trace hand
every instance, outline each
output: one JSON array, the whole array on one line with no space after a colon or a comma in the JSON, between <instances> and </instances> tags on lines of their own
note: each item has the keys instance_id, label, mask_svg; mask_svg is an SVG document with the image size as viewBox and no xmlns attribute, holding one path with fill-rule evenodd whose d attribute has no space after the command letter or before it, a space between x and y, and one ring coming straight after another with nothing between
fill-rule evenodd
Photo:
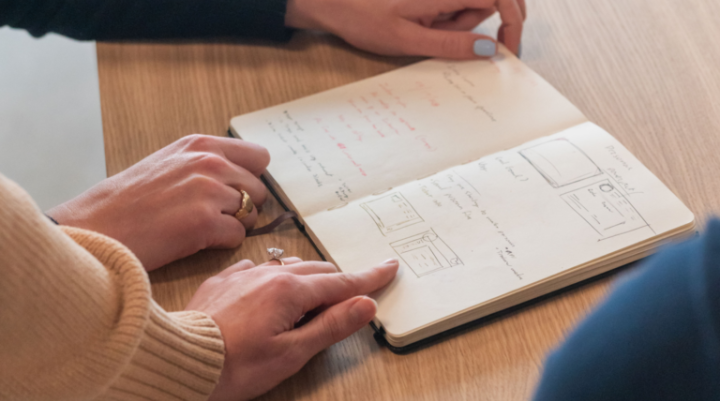
<instances>
[{"instance_id":1,"label":"hand","mask_svg":"<svg viewBox=\"0 0 720 401\"><path fill-rule=\"evenodd\" d=\"M246 229L253 226L257 218L257 208L241 222L233 216L240 208L242 196L238 189L247 191L256 206L263 205L268 192L259 177L270 161L267 150L258 145L236 139L199 135L192 135L181 139L153 154L126 170L105 180L76 198L47 212L61 224L95 231L116 239L128 247L140 260L148 271L206 248L236 248L245 238Z\"/></svg>"},{"instance_id":2,"label":"hand","mask_svg":"<svg viewBox=\"0 0 720 401\"><path fill-rule=\"evenodd\" d=\"M498 34L498 40L503 43L514 53L518 54L526 11L525 0L288 0L285 24L293 28L322 30L335 34L357 48L384 55L415 55L456 59L474 59L494 56L498 50L494 38L468 32L499 10L502 21Z\"/></svg>"},{"instance_id":3,"label":"hand","mask_svg":"<svg viewBox=\"0 0 720 401\"><path fill-rule=\"evenodd\" d=\"M185 309L205 312L212 317L221 330L225 344L226 356L220 380L210 400L241 400L254 398L266 392L300 370L314 355L333 344L344 339L369 323L376 313L376 305L373 300L363 296L388 284L394 277L398 268L397 260L390 260L370 270L353 274L338 273L334 265L324 262L303 262L297 258L287 258L283 267L272 261L256 267L252 262L245 260L230 267L202 284Z\"/></svg>"}]
</instances>

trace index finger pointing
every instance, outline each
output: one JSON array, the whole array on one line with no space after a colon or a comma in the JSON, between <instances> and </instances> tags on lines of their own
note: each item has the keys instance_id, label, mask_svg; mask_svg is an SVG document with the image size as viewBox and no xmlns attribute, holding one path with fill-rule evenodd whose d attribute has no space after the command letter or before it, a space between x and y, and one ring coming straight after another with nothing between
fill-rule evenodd
<instances>
[{"instance_id":1,"label":"index finger pointing","mask_svg":"<svg viewBox=\"0 0 720 401\"><path fill-rule=\"evenodd\" d=\"M390 282L395 276L399 265L397 260L391 259L378 266L371 269L356 273L319 274L305 277L310 296L304 308L308 311L324 305L333 305L358 295L366 295L381 288Z\"/></svg>"},{"instance_id":2,"label":"index finger pointing","mask_svg":"<svg viewBox=\"0 0 720 401\"><path fill-rule=\"evenodd\" d=\"M270 155L266 148L260 145L240 139L234 138L221 138L220 149L228 160L235 164L248 170L256 176L260 176L265 171L270 161Z\"/></svg>"}]
</instances>

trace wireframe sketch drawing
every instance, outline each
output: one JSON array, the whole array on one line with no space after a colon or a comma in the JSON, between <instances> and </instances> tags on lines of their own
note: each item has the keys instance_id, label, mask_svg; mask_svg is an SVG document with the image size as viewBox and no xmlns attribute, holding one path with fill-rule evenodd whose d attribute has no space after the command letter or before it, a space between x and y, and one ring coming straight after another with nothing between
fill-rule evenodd
<instances>
[{"instance_id":1,"label":"wireframe sketch drawing","mask_svg":"<svg viewBox=\"0 0 720 401\"><path fill-rule=\"evenodd\" d=\"M601 175L602 171L586 154L569 141L561 138L549 141L523 150L519 152L554 188L558 188L568 185L593 177Z\"/></svg>"},{"instance_id":2,"label":"wireframe sketch drawing","mask_svg":"<svg viewBox=\"0 0 720 401\"><path fill-rule=\"evenodd\" d=\"M455 266L464 264L451 248L444 242L432 229L398 241L393 242L390 244L403 261L411 268L418 278L435 272Z\"/></svg>"},{"instance_id":3,"label":"wireframe sketch drawing","mask_svg":"<svg viewBox=\"0 0 720 401\"><path fill-rule=\"evenodd\" d=\"M637 230L644 227L652 229L623 193L616 188L610 180L603 180L579 189L571 191L561 195L562 199L592 227L599 235L605 239Z\"/></svg>"},{"instance_id":4,"label":"wireframe sketch drawing","mask_svg":"<svg viewBox=\"0 0 720 401\"><path fill-rule=\"evenodd\" d=\"M375 200L363 203L360 206L367 212L377 225L383 235L387 234L424 221L418 214L413 207L400 192L396 192Z\"/></svg>"}]
</instances>

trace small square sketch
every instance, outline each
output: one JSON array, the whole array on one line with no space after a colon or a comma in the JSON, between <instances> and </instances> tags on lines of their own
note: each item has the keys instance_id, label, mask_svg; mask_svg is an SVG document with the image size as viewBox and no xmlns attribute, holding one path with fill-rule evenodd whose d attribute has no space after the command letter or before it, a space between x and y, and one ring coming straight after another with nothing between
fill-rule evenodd
<instances>
[{"instance_id":1,"label":"small square sketch","mask_svg":"<svg viewBox=\"0 0 720 401\"><path fill-rule=\"evenodd\" d=\"M360 205L371 217L383 235L394 232L401 229L425 221L418 214L413 207L405 198L401 193L398 192L364 203Z\"/></svg>"},{"instance_id":2,"label":"small square sketch","mask_svg":"<svg viewBox=\"0 0 720 401\"><path fill-rule=\"evenodd\" d=\"M401 240L393 242L390 244L403 261L409 266L418 278L445 269L464 264L451 248L431 229Z\"/></svg>"},{"instance_id":3,"label":"small square sketch","mask_svg":"<svg viewBox=\"0 0 720 401\"><path fill-rule=\"evenodd\" d=\"M649 226L645 220L626 197L608 180L603 180L564 194L560 197L603 238L609 238L637 230Z\"/></svg>"},{"instance_id":4,"label":"small square sketch","mask_svg":"<svg viewBox=\"0 0 720 401\"><path fill-rule=\"evenodd\" d=\"M568 185L603 174L600 168L582 151L566 139L556 139L519 151L520 155L528 161L546 180L549 184L555 188L559 188Z\"/></svg>"}]
</instances>

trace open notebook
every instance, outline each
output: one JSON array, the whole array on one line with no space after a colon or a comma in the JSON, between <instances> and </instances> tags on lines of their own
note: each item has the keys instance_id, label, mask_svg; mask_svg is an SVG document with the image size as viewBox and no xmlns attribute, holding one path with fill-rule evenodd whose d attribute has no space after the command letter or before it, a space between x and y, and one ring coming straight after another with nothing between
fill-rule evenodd
<instances>
[{"instance_id":1,"label":"open notebook","mask_svg":"<svg viewBox=\"0 0 720 401\"><path fill-rule=\"evenodd\" d=\"M316 246L345 273L365 269L389 258L399 258L402 267L395 281L376 296L380 306L374 324L396 350L466 323L503 310L644 257L667 240L694 231L694 216L682 202L619 142L601 128L589 122L577 108L505 49L493 61L465 61L427 60L385 74L232 119L231 134L267 147L273 158L265 176L286 205L297 212Z\"/></svg>"}]
</instances>

